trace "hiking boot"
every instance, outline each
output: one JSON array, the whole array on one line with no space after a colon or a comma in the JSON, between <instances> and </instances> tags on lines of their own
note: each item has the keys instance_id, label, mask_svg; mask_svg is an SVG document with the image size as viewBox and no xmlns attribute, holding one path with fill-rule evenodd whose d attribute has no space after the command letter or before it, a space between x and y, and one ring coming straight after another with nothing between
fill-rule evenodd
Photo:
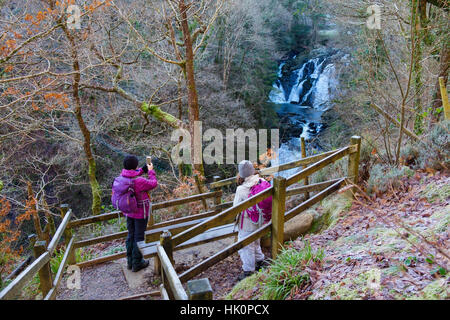
<instances>
[{"instance_id":1,"label":"hiking boot","mask_svg":"<svg viewBox=\"0 0 450 320\"><path fill-rule=\"evenodd\" d=\"M145 268L149 265L149 261L147 260L142 259L140 263L138 265L134 264L132 267L132 272L137 272Z\"/></svg>"},{"instance_id":2,"label":"hiking boot","mask_svg":"<svg viewBox=\"0 0 450 320\"><path fill-rule=\"evenodd\" d=\"M270 265L270 262L267 260L260 260L262 261L257 261L256 263L255 270L259 270L266 267Z\"/></svg>"},{"instance_id":3,"label":"hiking boot","mask_svg":"<svg viewBox=\"0 0 450 320\"><path fill-rule=\"evenodd\" d=\"M246 278L247 277L251 276L254 272L250 271L244 271L243 273L238 276L238 280L240 281Z\"/></svg>"},{"instance_id":4,"label":"hiking boot","mask_svg":"<svg viewBox=\"0 0 450 320\"><path fill-rule=\"evenodd\" d=\"M149 261L143 259L143 256L136 242L132 242L132 268L132 272L137 272L145 268L149 265Z\"/></svg>"}]
</instances>

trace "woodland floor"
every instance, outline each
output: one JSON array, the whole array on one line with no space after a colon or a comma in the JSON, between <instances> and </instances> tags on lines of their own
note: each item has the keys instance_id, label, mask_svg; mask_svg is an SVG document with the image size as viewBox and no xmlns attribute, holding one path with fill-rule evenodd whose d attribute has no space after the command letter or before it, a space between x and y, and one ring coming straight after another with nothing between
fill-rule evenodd
<instances>
[{"instance_id":1,"label":"woodland floor","mask_svg":"<svg viewBox=\"0 0 450 320\"><path fill-rule=\"evenodd\" d=\"M450 179L448 175L440 174L417 173L413 178L400 180L400 186L391 192L368 199L354 201L350 209L340 213L338 219L332 226L318 234L310 234L291 243L291 247L302 248L305 240L309 240L312 249L322 249L324 253L322 263L313 264L307 267L311 282L301 288L293 288L287 299L449 299L450 276L448 272L450 265L448 248L450 248L449 226L450 220ZM260 272L230 294L228 298L235 299L257 299L262 297L265 274ZM315 209L320 211L321 207Z\"/></svg>"},{"instance_id":2,"label":"woodland floor","mask_svg":"<svg viewBox=\"0 0 450 320\"><path fill-rule=\"evenodd\" d=\"M450 246L449 225L450 214L449 175L417 173L413 178L400 180L400 186L387 193L375 197L354 202L349 210L341 212L331 227L317 234L309 234L290 243L289 246L301 248L307 238L314 249L321 249L325 252L322 263L309 266L308 270L311 280L305 287L293 289L288 299L444 299L449 298L450 277L440 267L449 271L448 250ZM68 290L63 279L57 299L116 299L135 294L157 290L161 279L152 273L153 265L149 266L141 277L143 285L131 287L126 275L125 258L118 261L82 269L81 290ZM241 264L238 254L234 254L195 278L209 278L214 293L214 299L224 299L238 282L238 276L241 272ZM235 239L231 238L207 245L175 252L176 272L180 273L225 247ZM249 281L250 286L235 291L226 298L239 299L259 299L264 279L264 272L259 272L257 281ZM315 210L319 213L323 209L319 205ZM269 251L264 249L266 256Z\"/></svg>"}]
</instances>

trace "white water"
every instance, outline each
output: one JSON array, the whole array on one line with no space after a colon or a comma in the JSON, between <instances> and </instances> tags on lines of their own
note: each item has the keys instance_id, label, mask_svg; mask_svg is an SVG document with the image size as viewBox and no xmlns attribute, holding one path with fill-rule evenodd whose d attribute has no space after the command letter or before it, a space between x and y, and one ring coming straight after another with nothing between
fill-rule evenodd
<instances>
[{"instance_id":1,"label":"white water","mask_svg":"<svg viewBox=\"0 0 450 320\"><path fill-rule=\"evenodd\" d=\"M273 88L269 95L269 100L278 106L278 114L289 114L292 121L302 128L302 134L298 137L293 137L279 147L277 159L272 160L271 166L275 166L293 161L301 158L301 145L300 140L302 136L307 141L311 139L321 130L320 116L317 120L317 113L321 113L331 107L331 101L333 93L337 85L335 78L336 67L331 63L326 63L327 59L314 58L303 64L302 67L293 71L296 79L291 88L282 87L284 82L285 86L290 81L283 81L282 69L286 61L281 62L278 71L278 78L273 85ZM287 177L300 170L297 168L280 173L280 175ZM311 85L310 89L304 94L304 85L308 80ZM311 127L312 123L316 128L315 132ZM311 105L307 105L309 97Z\"/></svg>"},{"instance_id":2,"label":"white water","mask_svg":"<svg viewBox=\"0 0 450 320\"><path fill-rule=\"evenodd\" d=\"M313 105L314 108L320 110L325 111L332 105L328 102L331 102L330 91L335 90L336 86L337 86L336 81L334 76L336 71L334 64L328 64L320 75L316 83L315 88L315 97Z\"/></svg>"}]
</instances>

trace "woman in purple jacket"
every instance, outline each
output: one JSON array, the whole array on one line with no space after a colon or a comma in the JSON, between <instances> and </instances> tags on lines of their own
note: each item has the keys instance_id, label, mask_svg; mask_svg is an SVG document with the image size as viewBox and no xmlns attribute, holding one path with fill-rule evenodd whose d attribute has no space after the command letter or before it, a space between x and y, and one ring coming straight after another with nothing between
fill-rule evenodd
<instances>
[{"instance_id":1,"label":"woman in purple jacket","mask_svg":"<svg viewBox=\"0 0 450 320\"><path fill-rule=\"evenodd\" d=\"M129 155L124 159L123 164L124 168L120 174L124 177L134 179L134 189L136 198L138 205L138 211L127 215L127 222L128 236L126 242L127 260L128 268L135 272L147 267L149 264L148 260L144 260L137 243L144 240L144 235L149 217L152 214L151 203L148 192L153 189L158 185L155 172L153 169L153 164L147 164L143 167L138 169L138 160L135 156ZM143 175L148 174L148 179Z\"/></svg>"}]
</instances>

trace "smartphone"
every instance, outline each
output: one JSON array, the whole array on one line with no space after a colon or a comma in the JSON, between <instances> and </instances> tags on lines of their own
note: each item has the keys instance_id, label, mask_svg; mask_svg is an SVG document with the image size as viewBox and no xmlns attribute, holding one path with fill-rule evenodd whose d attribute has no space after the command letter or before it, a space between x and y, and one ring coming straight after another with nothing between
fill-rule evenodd
<instances>
[{"instance_id":1,"label":"smartphone","mask_svg":"<svg viewBox=\"0 0 450 320\"><path fill-rule=\"evenodd\" d=\"M152 163L151 159L152 160L151 156L147 156L146 158L146 162L148 165L152 164Z\"/></svg>"}]
</instances>

